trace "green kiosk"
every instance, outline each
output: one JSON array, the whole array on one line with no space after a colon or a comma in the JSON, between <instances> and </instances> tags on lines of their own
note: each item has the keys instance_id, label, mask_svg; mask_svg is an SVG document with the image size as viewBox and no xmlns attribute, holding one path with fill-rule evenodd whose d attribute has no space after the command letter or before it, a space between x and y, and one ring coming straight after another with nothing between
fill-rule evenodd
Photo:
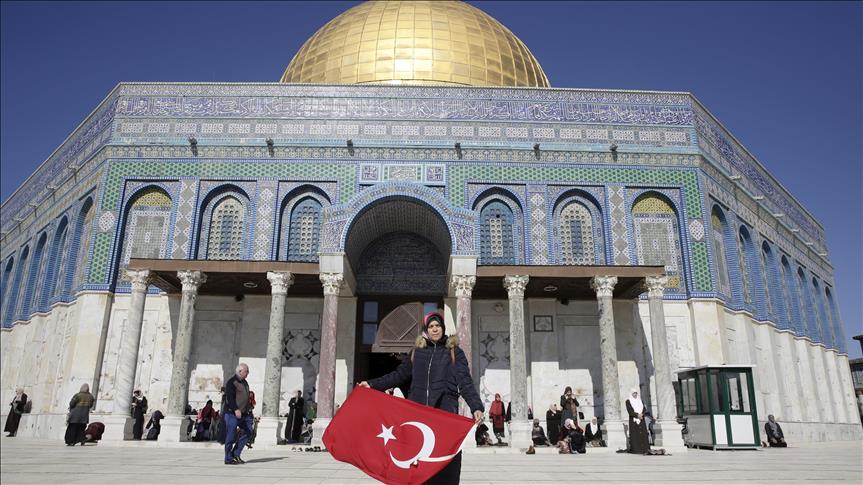
<instances>
[{"instance_id":1,"label":"green kiosk","mask_svg":"<svg viewBox=\"0 0 863 485\"><path fill-rule=\"evenodd\" d=\"M704 447L714 449L747 449L760 448L760 437L755 400L755 390L751 365L721 365L697 367L678 371L678 381L675 386L679 416L686 421L685 444L689 447Z\"/></svg>"}]
</instances>

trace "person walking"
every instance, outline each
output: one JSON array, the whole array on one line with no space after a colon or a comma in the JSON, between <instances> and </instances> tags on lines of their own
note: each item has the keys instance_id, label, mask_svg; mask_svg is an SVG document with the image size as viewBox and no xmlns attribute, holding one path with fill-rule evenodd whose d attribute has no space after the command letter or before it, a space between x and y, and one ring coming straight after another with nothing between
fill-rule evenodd
<instances>
[{"instance_id":1,"label":"person walking","mask_svg":"<svg viewBox=\"0 0 863 485\"><path fill-rule=\"evenodd\" d=\"M131 403L131 414L134 420L133 429L133 440L141 440L143 435L144 421L147 411L147 400L141 390L134 390Z\"/></svg>"},{"instance_id":2,"label":"person walking","mask_svg":"<svg viewBox=\"0 0 863 485\"><path fill-rule=\"evenodd\" d=\"M458 338L454 336L447 337L443 315L438 312L431 312L424 317L422 324L423 334L417 338L414 348L396 370L384 376L361 382L360 386L373 388L382 391L411 382L408 399L415 402L456 414L458 413L459 394L463 398L471 410L475 421L479 423L483 418L484 407L473 382L465 353L458 345ZM462 455L460 451L446 467L425 484L440 484L457 485L460 480Z\"/></svg>"},{"instance_id":3,"label":"person walking","mask_svg":"<svg viewBox=\"0 0 863 485\"><path fill-rule=\"evenodd\" d=\"M225 385L225 412L224 421L226 432L224 447L224 464L229 465L244 464L241 455L252 432L253 421L249 396L249 387L246 379L249 373L248 364L240 363L236 369L236 374L229 379ZM237 427L241 428L241 434L237 436Z\"/></svg>"},{"instance_id":4,"label":"person walking","mask_svg":"<svg viewBox=\"0 0 863 485\"><path fill-rule=\"evenodd\" d=\"M89 421L89 414L91 409L95 404L95 398L89 391L89 385L85 383L80 388L79 392L74 395L69 404L69 409L67 429L65 435L65 441L68 446L73 446L79 442L83 447L85 440L85 428Z\"/></svg>"},{"instance_id":5,"label":"person walking","mask_svg":"<svg viewBox=\"0 0 863 485\"><path fill-rule=\"evenodd\" d=\"M505 425L506 419L504 405L500 394L496 392L495 398L490 407L489 414L492 421L492 430L499 445L504 444L503 438L505 435Z\"/></svg>"},{"instance_id":6,"label":"person walking","mask_svg":"<svg viewBox=\"0 0 863 485\"><path fill-rule=\"evenodd\" d=\"M14 398L10 403L10 410L4 428L4 432L8 433L6 437L14 437L17 432L22 414L24 414L27 403L28 396L24 393L23 388L18 387Z\"/></svg>"}]
</instances>

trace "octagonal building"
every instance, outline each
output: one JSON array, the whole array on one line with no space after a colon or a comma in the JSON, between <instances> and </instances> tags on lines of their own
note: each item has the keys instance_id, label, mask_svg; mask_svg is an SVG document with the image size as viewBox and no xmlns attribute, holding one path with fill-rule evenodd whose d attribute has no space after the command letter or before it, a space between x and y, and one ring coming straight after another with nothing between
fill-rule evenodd
<instances>
[{"instance_id":1,"label":"octagonal building","mask_svg":"<svg viewBox=\"0 0 863 485\"><path fill-rule=\"evenodd\" d=\"M571 385L586 419L600 417L612 446L624 441L625 399L637 387L657 420L658 441L669 448L682 444L678 414L711 398L729 415L729 436L755 440L768 414L776 415L791 442L862 438L823 227L690 93L553 88L530 49L501 23L464 2L370 2L353 7L323 26L298 51L278 83L120 83L2 206L2 334L2 403L22 386L33 401L33 412L22 417L20 435L60 438L69 398L86 382L97 397L94 420L106 423L105 443L125 439L132 390L142 389L151 406L167 415L160 440L184 441L180 415L213 399L240 361L248 363L261 417L257 442L267 446L284 433L282 416L296 389L317 405L316 440L354 383L390 372L413 345L421 314L439 308L468 356L479 392L487 405L499 391L512 405L511 444L526 447L529 441L528 407L539 417ZM677 384L677 372L704 366L752 367L750 382L724 380L719 395ZM761 423L740 431L732 418L745 411Z\"/></svg>"}]
</instances>

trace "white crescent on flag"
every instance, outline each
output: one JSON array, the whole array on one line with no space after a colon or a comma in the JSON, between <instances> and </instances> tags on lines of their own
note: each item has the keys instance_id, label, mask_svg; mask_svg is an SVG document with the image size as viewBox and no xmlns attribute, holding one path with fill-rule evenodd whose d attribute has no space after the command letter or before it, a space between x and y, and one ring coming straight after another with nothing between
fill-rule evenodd
<instances>
[{"instance_id":1,"label":"white crescent on flag","mask_svg":"<svg viewBox=\"0 0 863 485\"><path fill-rule=\"evenodd\" d=\"M433 462L447 461L455 457L455 454L438 457L432 457L436 439L434 432L431 428L422 422L411 421L400 424L400 426L412 426L418 429L423 435L423 444L418 453L412 458L405 460L399 460L394 457L390 451L389 455L391 460L398 468L407 469L412 465L418 464L420 461ZM384 438L384 446L390 440L396 439L392 434L392 427L388 428L382 425L382 432L378 437Z\"/></svg>"}]
</instances>

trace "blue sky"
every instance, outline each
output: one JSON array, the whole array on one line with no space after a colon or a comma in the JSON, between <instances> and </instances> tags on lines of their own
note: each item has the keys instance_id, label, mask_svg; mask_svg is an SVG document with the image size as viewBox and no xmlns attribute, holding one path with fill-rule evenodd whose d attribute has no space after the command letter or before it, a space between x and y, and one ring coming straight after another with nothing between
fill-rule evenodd
<instances>
[{"instance_id":1,"label":"blue sky","mask_svg":"<svg viewBox=\"0 0 863 485\"><path fill-rule=\"evenodd\" d=\"M825 227L835 273L837 292L851 356L860 356L860 346L849 337L863 332L861 200L863 140L863 3L855 2L724 2L586 2L472 2L513 30L532 49L554 87L641 89L691 91ZM281 3L269 2L88 2L2 2L1 118L0 123L0 197L4 201L120 81L277 81L298 48L319 27L356 2Z\"/></svg>"}]
</instances>

